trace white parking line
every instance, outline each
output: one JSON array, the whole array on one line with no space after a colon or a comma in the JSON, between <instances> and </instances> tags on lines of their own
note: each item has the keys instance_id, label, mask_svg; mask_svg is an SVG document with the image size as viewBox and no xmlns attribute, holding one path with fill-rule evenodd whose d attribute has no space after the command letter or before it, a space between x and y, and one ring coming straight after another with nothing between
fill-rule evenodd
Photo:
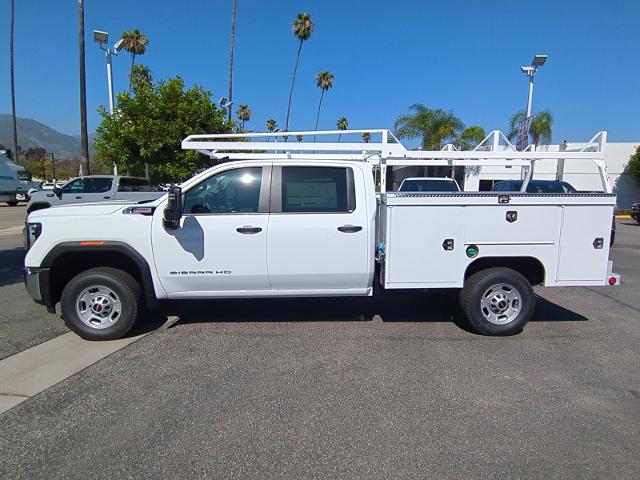
<instances>
[{"instance_id":1,"label":"white parking line","mask_svg":"<svg viewBox=\"0 0 640 480\"><path fill-rule=\"evenodd\" d=\"M0 413L5 411L67 378L72 375L144 336L144 335L112 341L96 342L85 341L75 334L70 332L4 359L0 361Z\"/></svg>"}]
</instances>

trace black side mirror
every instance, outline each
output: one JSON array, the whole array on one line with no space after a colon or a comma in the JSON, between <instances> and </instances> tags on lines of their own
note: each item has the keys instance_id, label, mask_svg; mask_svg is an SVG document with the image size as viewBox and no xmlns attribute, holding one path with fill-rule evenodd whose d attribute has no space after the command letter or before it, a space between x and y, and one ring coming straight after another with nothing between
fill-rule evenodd
<instances>
[{"instance_id":1,"label":"black side mirror","mask_svg":"<svg viewBox=\"0 0 640 480\"><path fill-rule=\"evenodd\" d=\"M163 224L166 229L177 229L179 226L183 208L182 201L182 191L180 187L176 186L173 186L169 189L167 205L164 210L163 220Z\"/></svg>"},{"instance_id":2,"label":"black side mirror","mask_svg":"<svg viewBox=\"0 0 640 480\"><path fill-rule=\"evenodd\" d=\"M53 193L61 200L62 192L61 188L57 187L54 187L53 189Z\"/></svg>"}]
</instances>

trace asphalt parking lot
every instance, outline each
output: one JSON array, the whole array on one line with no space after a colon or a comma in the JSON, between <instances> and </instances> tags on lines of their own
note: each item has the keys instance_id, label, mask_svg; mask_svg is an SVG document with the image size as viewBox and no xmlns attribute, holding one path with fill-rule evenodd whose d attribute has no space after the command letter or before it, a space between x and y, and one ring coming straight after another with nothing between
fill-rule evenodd
<instances>
[{"instance_id":1,"label":"asphalt parking lot","mask_svg":"<svg viewBox=\"0 0 640 480\"><path fill-rule=\"evenodd\" d=\"M220 301L177 306L165 313L178 314L178 322L158 329L0 415L0 478L526 478L638 478L640 463L640 224L621 219L611 257L624 282L620 287L541 289L534 318L521 335L505 338L487 338L462 329L454 300L444 294L406 295L385 299ZM0 359L66 333L63 322L28 300L21 282L21 236L6 227L12 220L0 211Z\"/></svg>"}]
</instances>

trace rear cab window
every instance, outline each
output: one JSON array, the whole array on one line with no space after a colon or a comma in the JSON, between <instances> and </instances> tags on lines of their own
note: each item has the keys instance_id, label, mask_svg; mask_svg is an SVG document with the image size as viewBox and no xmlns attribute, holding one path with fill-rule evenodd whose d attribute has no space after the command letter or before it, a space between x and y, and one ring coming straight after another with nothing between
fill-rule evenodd
<instances>
[{"instance_id":1,"label":"rear cab window","mask_svg":"<svg viewBox=\"0 0 640 480\"><path fill-rule=\"evenodd\" d=\"M356 207L353 173L352 168L342 167L308 167L304 166L288 167L282 167L281 208L281 213L352 213Z\"/></svg>"},{"instance_id":2,"label":"rear cab window","mask_svg":"<svg viewBox=\"0 0 640 480\"><path fill-rule=\"evenodd\" d=\"M118 189L119 192L147 192L151 191L151 187L149 181L143 178L121 177L119 182Z\"/></svg>"}]
</instances>

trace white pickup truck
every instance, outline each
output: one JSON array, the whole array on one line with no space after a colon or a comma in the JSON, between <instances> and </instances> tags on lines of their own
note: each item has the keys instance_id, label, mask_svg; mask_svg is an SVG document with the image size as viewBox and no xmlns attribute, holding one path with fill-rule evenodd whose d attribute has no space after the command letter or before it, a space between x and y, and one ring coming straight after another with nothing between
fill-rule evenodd
<instances>
[{"instance_id":1,"label":"white pickup truck","mask_svg":"<svg viewBox=\"0 0 640 480\"><path fill-rule=\"evenodd\" d=\"M142 308L163 299L190 299L244 297L366 296L392 289L461 289L460 302L471 326L480 334L507 335L519 332L532 316L535 300L532 285L557 286L617 285L620 281L608 259L611 216L615 201L614 194L541 194L486 192L413 193L386 192L386 168L399 165L471 165L508 163L525 169L525 189L535 158L551 158L547 152L486 151L476 152L416 152L407 150L385 130L367 130L382 136L380 143L323 143L254 141L246 144L244 135L194 135L183 140L183 147L209 153L213 157L237 159L211 167L155 201L139 204L105 202L79 206L64 206L33 212L28 217L26 232L25 284L30 296L53 311L59 301L66 325L85 339L116 339L128 333ZM603 173L603 184L607 186L600 150L562 153L563 157L594 160ZM337 132L293 132L289 135L330 135ZM252 134L257 140L276 135ZM380 193L376 193L375 177L380 178Z\"/></svg>"}]
</instances>

